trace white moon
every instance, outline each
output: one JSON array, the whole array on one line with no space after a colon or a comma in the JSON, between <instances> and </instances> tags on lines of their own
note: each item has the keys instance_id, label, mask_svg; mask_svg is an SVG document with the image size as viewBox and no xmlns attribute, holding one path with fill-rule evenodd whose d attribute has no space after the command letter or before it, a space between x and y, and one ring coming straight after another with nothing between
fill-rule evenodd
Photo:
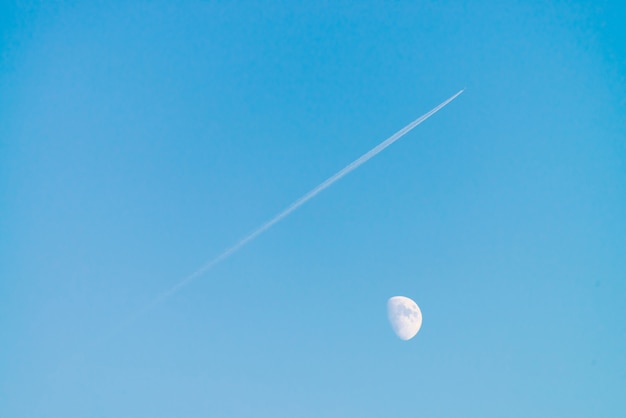
<instances>
[{"instance_id":1,"label":"white moon","mask_svg":"<svg viewBox=\"0 0 626 418\"><path fill-rule=\"evenodd\" d=\"M417 304L410 298L402 296L394 296L389 299L387 303L388 311L388 317L393 330L400 339L404 340L408 340L414 337L419 330L422 324L422 314Z\"/></svg>"}]
</instances>

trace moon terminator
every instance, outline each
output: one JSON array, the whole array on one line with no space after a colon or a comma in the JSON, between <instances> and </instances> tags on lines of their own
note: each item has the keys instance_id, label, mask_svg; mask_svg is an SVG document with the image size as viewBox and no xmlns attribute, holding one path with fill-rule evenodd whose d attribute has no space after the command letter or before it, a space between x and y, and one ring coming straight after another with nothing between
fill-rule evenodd
<instances>
[{"instance_id":1,"label":"moon terminator","mask_svg":"<svg viewBox=\"0 0 626 418\"><path fill-rule=\"evenodd\" d=\"M410 298L403 296L394 296L389 299L387 303L388 317L393 330L399 338L406 341L414 337L418 332L422 324L422 314L418 305Z\"/></svg>"}]
</instances>

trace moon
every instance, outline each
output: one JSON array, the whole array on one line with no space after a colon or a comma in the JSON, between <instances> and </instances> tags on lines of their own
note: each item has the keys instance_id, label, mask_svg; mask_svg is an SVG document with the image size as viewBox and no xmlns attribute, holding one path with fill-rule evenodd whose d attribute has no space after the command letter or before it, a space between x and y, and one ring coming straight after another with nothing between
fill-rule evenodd
<instances>
[{"instance_id":1,"label":"moon","mask_svg":"<svg viewBox=\"0 0 626 418\"><path fill-rule=\"evenodd\" d=\"M420 309L416 303L410 298L403 296L394 296L389 299L387 303L388 312L388 316L392 329L399 338L406 341L414 337L418 332L422 324L422 314Z\"/></svg>"}]
</instances>

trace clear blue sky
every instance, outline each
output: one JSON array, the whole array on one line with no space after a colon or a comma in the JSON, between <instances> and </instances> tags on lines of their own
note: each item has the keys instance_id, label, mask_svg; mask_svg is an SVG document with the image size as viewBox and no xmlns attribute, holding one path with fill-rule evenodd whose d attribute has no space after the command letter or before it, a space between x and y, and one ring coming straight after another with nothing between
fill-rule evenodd
<instances>
[{"instance_id":1,"label":"clear blue sky","mask_svg":"<svg viewBox=\"0 0 626 418\"><path fill-rule=\"evenodd\" d=\"M622 1L546 2L249 2L41 2L23 2L0 7L0 417L617 417L626 415L626 12ZM457 100L386 151L328 189L232 257L132 323L109 334L150 301L367 150L463 87L468 89ZM424 323L418 335L406 343L395 337L386 320L386 300L397 294L412 297L422 308Z\"/></svg>"}]
</instances>

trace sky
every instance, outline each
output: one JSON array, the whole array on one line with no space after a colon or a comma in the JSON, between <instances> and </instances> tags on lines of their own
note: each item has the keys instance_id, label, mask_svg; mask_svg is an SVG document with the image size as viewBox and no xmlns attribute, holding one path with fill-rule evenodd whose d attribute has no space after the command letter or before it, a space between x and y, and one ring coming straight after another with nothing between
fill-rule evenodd
<instances>
[{"instance_id":1,"label":"sky","mask_svg":"<svg viewBox=\"0 0 626 418\"><path fill-rule=\"evenodd\" d=\"M626 7L620 1L492 2L483 1L313 2L118 2L22 1L0 5L0 417L384 417L614 417L626 414L626 18ZM152 301L352 161L462 88L461 96L389 148L330 187L211 270L151 308ZM398 294L410 297L420 306L424 323L416 337L406 342L395 337L386 317L387 299Z\"/></svg>"}]
</instances>

